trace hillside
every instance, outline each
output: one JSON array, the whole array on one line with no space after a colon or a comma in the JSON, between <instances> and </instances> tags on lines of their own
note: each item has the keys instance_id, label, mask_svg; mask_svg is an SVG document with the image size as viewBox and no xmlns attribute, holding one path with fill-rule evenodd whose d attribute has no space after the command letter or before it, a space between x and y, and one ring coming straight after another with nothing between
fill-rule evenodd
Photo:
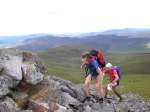
<instances>
[{"instance_id":1,"label":"hillside","mask_svg":"<svg viewBox=\"0 0 150 112\"><path fill-rule=\"evenodd\" d=\"M49 49L47 52L39 53L40 57L47 63L47 66L52 66L50 67L49 68L49 72L58 74L63 75L63 73L65 78L65 74L68 74L67 78L81 74L80 69L81 60L80 59L81 53L90 49L88 46L81 46L77 45L79 46L63 46L55 48ZM150 68L149 70L150 63L150 59L149 61L150 54L148 53L112 53L104 52L106 59L107 62L111 62L115 65L121 65L123 70L123 73L126 74L150 74ZM71 76L69 75L72 74Z\"/></svg>"},{"instance_id":2,"label":"hillside","mask_svg":"<svg viewBox=\"0 0 150 112\"><path fill-rule=\"evenodd\" d=\"M109 35L125 36L128 36L130 38L150 38L150 29L146 29L142 28L144 29L140 28L142 29L138 28L126 28L124 29L115 29L109 30L102 32L102 34Z\"/></svg>"},{"instance_id":3,"label":"hillside","mask_svg":"<svg viewBox=\"0 0 150 112\"><path fill-rule=\"evenodd\" d=\"M34 52L45 51L49 49L49 48L53 48L58 47L64 45L85 45L92 48L102 48L104 51L109 52L137 52L150 52L150 50L147 46L147 45L150 41L150 38L129 38L124 36L106 35L95 35L93 36L86 36L82 38L74 38L64 37L46 36L37 38L29 39L26 40L17 45L16 48L23 50L34 51Z\"/></svg>"}]
</instances>

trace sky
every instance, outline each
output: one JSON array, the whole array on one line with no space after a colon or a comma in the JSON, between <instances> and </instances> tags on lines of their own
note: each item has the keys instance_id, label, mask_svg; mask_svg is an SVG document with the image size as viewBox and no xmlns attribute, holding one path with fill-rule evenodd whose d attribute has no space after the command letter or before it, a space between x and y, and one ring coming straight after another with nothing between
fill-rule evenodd
<instances>
[{"instance_id":1,"label":"sky","mask_svg":"<svg viewBox=\"0 0 150 112\"><path fill-rule=\"evenodd\" d=\"M103 31L109 29L135 28L150 28L150 12L149 14L150 9L149 4L150 4L150 0L0 0L0 36L17 35L31 34L40 33L50 33L54 34L73 33L88 32L92 32Z\"/></svg>"}]
</instances>

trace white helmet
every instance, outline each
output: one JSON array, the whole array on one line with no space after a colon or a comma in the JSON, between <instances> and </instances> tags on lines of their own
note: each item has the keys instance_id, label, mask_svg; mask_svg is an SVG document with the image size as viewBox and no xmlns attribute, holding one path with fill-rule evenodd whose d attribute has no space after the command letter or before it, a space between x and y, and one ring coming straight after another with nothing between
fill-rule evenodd
<instances>
[{"instance_id":1,"label":"white helmet","mask_svg":"<svg viewBox=\"0 0 150 112\"><path fill-rule=\"evenodd\" d=\"M106 68L109 68L113 66L111 63L107 63L106 66Z\"/></svg>"}]
</instances>

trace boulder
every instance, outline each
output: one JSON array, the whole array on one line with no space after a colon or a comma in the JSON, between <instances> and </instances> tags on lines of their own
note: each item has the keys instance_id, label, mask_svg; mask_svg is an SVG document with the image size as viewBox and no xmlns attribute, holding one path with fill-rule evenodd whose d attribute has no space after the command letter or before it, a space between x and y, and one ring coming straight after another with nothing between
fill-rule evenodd
<instances>
[{"instance_id":1,"label":"boulder","mask_svg":"<svg viewBox=\"0 0 150 112\"><path fill-rule=\"evenodd\" d=\"M8 89L9 84L8 80L3 76L0 76L0 97L1 97L8 94L10 92L9 87Z\"/></svg>"},{"instance_id":2,"label":"boulder","mask_svg":"<svg viewBox=\"0 0 150 112\"><path fill-rule=\"evenodd\" d=\"M13 88L17 86L19 82L20 81L14 80L9 76L5 75L1 75L0 78L0 97L1 97L8 94L10 92L9 88Z\"/></svg>"},{"instance_id":3,"label":"boulder","mask_svg":"<svg viewBox=\"0 0 150 112\"><path fill-rule=\"evenodd\" d=\"M0 112L15 112L19 110L17 107L17 105L11 98L7 97L3 100L0 100Z\"/></svg>"},{"instance_id":4,"label":"boulder","mask_svg":"<svg viewBox=\"0 0 150 112\"><path fill-rule=\"evenodd\" d=\"M23 63L22 65L23 75L24 81L25 81L30 84L36 85L37 84L43 80L44 76L41 72L37 71L37 69L34 63Z\"/></svg>"},{"instance_id":5,"label":"boulder","mask_svg":"<svg viewBox=\"0 0 150 112\"><path fill-rule=\"evenodd\" d=\"M1 64L2 67L3 65L3 69L2 74L7 75L11 77L15 80L20 80L18 81L22 80L22 73L21 68L22 62L22 58L17 56L12 56L8 59L10 60L4 60L0 62L4 64Z\"/></svg>"}]
</instances>

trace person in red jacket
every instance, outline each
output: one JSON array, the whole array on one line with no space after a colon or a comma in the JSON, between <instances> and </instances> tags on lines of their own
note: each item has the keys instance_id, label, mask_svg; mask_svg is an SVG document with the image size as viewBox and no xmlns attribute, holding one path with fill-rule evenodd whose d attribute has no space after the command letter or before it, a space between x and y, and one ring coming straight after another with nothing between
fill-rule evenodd
<instances>
[{"instance_id":1,"label":"person in red jacket","mask_svg":"<svg viewBox=\"0 0 150 112\"><path fill-rule=\"evenodd\" d=\"M120 100L118 101L122 101L122 99L121 95L117 92L116 88L119 84L119 76L115 67L113 67L111 63L107 63L106 66L106 70L105 68L104 73L109 75L110 79L110 82L105 89L105 96L107 99L107 95L108 91L112 91L118 96Z\"/></svg>"}]
</instances>

